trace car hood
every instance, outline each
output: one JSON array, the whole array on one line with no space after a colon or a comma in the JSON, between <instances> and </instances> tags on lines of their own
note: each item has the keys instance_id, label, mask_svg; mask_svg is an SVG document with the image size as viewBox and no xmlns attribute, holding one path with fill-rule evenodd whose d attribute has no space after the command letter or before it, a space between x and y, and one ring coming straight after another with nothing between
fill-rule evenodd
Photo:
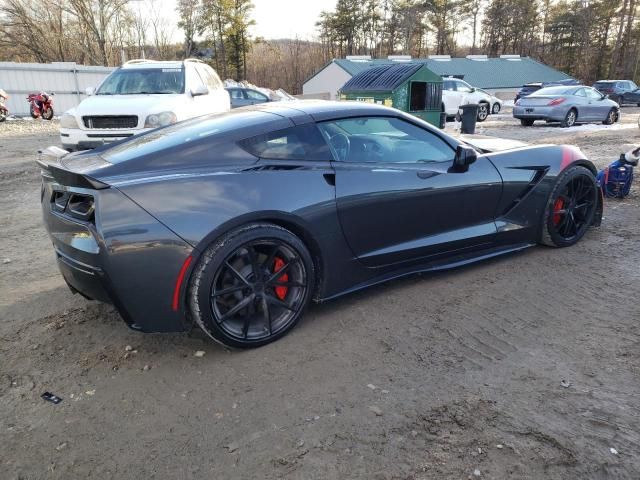
<instances>
[{"instance_id":1,"label":"car hood","mask_svg":"<svg viewBox=\"0 0 640 480\"><path fill-rule=\"evenodd\" d=\"M165 111L172 111L179 107L184 100L184 96L179 94L161 94L153 95L96 95L89 97L84 100L75 108L75 112L78 116L91 115L136 115L157 113Z\"/></svg>"},{"instance_id":2,"label":"car hood","mask_svg":"<svg viewBox=\"0 0 640 480\"><path fill-rule=\"evenodd\" d=\"M473 135L473 136L462 135L460 139L465 143L471 146L482 153L488 153L514 149L520 148L528 146L529 144L515 140L490 137Z\"/></svg>"}]
</instances>

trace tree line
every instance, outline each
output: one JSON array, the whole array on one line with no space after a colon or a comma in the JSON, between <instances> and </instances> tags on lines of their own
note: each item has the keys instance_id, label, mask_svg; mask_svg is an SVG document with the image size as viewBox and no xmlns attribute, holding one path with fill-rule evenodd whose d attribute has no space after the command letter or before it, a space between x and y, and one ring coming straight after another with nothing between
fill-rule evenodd
<instances>
[{"instance_id":1,"label":"tree line","mask_svg":"<svg viewBox=\"0 0 640 480\"><path fill-rule=\"evenodd\" d=\"M328 57L342 57L346 55L367 54L378 57L394 54L409 54L417 58L432 54L448 54L454 56L479 53L495 56L502 54L518 54L532 57L587 82L603 78L637 78L640 55L640 29L638 23L638 0L364 0L360 2L337 0L335 11L323 12L318 22L320 39Z\"/></svg>"},{"instance_id":2,"label":"tree line","mask_svg":"<svg viewBox=\"0 0 640 480\"><path fill-rule=\"evenodd\" d=\"M147 7L142 9L140 1L124 0L0 0L0 60L41 62L70 61L86 64L114 66L129 58L177 59L200 55L217 70L222 78L246 79L256 84L300 94L303 81L331 59L360 54L383 58L393 54L406 54L421 58L435 53L459 56L470 54L518 54L532 57L586 82L604 78L627 78L637 80L640 75L640 26L637 20L638 0L359 0L336 0L335 9L319 15L315 40L289 39L269 40L251 38L252 0L177 0L177 16L158 7L157 0L142 0ZM183 42L174 42L176 27L183 38Z\"/></svg>"}]
</instances>

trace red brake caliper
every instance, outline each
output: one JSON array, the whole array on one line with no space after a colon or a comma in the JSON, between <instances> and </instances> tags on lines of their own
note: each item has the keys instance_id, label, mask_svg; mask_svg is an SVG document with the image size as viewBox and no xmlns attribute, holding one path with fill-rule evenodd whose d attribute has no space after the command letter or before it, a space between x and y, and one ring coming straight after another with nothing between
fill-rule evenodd
<instances>
[{"instance_id":1,"label":"red brake caliper","mask_svg":"<svg viewBox=\"0 0 640 480\"><path fill-rule=\"evenodd\" d=\"M553 224L557 226L560 223L561 219L561 214L556 212L558 212L563 209L564 205L564 201L562 198L558 198L555 202L554 204L553 211L554 213L552 218Z\"/></svg>"},{"instance_id":2,"label":"red brake caliper","mask_svg":"<svg viewBox=\"0 0 640 480\"><path fill-rule=\"evenodd\" d=\"M284 286L277 286L275 289L276 296L281 300L284 300L288 291L288 287ZM277 272L284 267L285 263L280 257L276 257L274 263L273 272ZM289 278L287 273L282 274L277 280L279 282L287 282Z\"/></svg>"}]
</instances>

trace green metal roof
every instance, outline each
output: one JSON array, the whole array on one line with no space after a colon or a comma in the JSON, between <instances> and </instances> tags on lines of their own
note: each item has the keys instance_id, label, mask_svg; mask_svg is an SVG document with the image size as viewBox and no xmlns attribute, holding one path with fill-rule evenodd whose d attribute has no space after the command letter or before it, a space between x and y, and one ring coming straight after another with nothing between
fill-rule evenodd
<instances>
[{"instance_id":1,"label":"green metal roof","mask_svg":"<svg viewBox=\"0 0 640 480\"><path fill-rule=\"evenodd\" d=\"M378 66L370 69L366 69L355 75L340 89L342 93L357 91L392 91L402 84L424 66L416 63L397 63Z\"/></svg>"},{"instance_id":2,"label":"green metal roof","mask_svg":"<svg viewBox=\"0 0 640 480\"><path fill-rule=\"evenodd\" d=\"M422 59L414 59L407 62L396 62L385 59L377 59L366 61L357 61L342 59L332 60L352 76L371 68L385 65L401 63L407 64L416 63L426 64L429 69L440 76L456 76L461 77L473 86L481 88L517 88L527 83L536 82L549 82L573 78L564 73L528 57L522 57L518 59L490 58L483 60L474 60L466 58L452 58L448 60Z\"/></svg>"}]
</instances>

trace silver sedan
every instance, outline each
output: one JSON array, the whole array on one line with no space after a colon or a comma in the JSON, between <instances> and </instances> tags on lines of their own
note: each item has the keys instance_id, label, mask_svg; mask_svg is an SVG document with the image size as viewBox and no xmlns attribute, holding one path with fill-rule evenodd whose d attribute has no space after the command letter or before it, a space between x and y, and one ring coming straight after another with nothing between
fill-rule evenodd
<instances>
[{"instance_id":1,"label":"silver sedan","mask_svg":"<svg viewBox=\"0 0 640 480\"><path fill-rule=\"evenodd\" d=\"M560 122L562 127L570 127L578 123L601 122L608 125L616 122L619 117L619 105L591 87L579 86L555 86L541 89L525 97L519 99L515 104L513 111L514 118L520 119L522 126L531 126L537 120L544 120L548 122Z\"/></svg>"}]
</instances>

